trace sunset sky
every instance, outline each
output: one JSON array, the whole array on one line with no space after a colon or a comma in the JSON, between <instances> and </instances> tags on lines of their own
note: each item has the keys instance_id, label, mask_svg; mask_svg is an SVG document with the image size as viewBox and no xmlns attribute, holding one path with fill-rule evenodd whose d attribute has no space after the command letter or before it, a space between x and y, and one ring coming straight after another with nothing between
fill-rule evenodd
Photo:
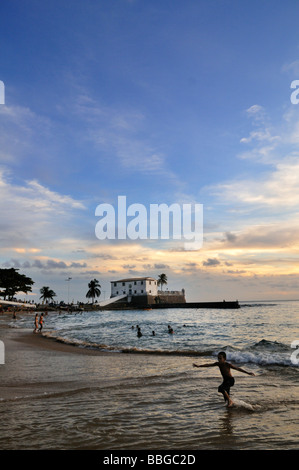
<instances>
[{"instance_id":1,"label":"sunset sky","mask_svg":"<svg viewBox=\"0 0 299 470\"><path fill-rule=\"evenodd\" d=\"M271 0L148 0L47 0L2 0L0 4L0 79L5 85L5 104L0 104L0 268L14 267L34 280L33 293L26 298L38 301L40 287L48 286L58 294L56 300L68 299L67 278L71 277L69 288L71 301L85 300L88 282L96 277L102 287L102 299L110 296L110 281L130 277L168 275L168 290L185 288L187 300L232 300L299 299L299 104L291 103L292 81L299 80L299 4L297 0L275 1ZM180 240L100 240L95 237L96 207L104 202L116 206L119 195L126 195L128 204L139 203L149 208L150 204L203 204L203 244L202 249L187 251Z\"/></svg>"}]
</instances>

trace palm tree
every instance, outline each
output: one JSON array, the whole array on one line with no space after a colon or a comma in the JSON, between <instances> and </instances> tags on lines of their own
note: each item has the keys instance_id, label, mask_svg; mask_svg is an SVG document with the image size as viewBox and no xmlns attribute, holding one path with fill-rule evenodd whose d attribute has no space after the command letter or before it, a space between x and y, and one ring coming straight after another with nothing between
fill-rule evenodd
<instances>
[{"instance_id":1,"label":"palm tree","mask_svg":"<svg viewBox=\"0 0 299 470\"><path fill-rule=\"evenodd\" d=\"M101 294L101 292L99 288L101 287L98 280L94 279L95 280L91 280L88 284L89 289L86 295L87 298L92 298L92 303L94 303L94 299L95 297L99 297Z\"/></svg>"},{"instance_id":2,"label":"palm tree","mask_svg":"<svg viewBox=\"0 0 299 470\"><path fill-rule=\"evenodd\" d=\"M163 290L163 285L165 284L166 286L167 282L167 278L166 274L162 273L163 274L160 274L157 281L157 285L160 286L161 284L161 290Z\"/></svg>"},{"instance_id":3,"label":"palm tree","mask_svg":"<svg viewBox=\"0 0 299 470\"><path fill-rule=\"evenodd\" d=\"M43 299L47 304L47 300L52 300L56 295L56 293L48 287L46 286L45 286L40 289L40 293L42 294L40 297L40 299Z\"/></svg>"}]
</instances>

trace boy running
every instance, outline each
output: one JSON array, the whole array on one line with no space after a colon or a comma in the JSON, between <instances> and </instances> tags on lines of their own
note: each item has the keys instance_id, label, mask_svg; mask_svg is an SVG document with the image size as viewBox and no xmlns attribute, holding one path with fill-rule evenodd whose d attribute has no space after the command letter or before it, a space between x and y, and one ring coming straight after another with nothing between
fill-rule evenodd
<instances>
[{"instance_id":1,"label":"boy running","mask_svg":"<svg viewBox=\"0 0 299 470\"><path fill-rule=\"evenodd\" d=\"M201 365L193 364L193 367L211 367L218 366L222 375L223 379L223 383L218 387L218 392L223 394L224 400L228 402L227 404L228 408L233 406L233 402L230 397L229 392L230 394L230 389L234 384L234 379L231 373L231 369L237 370L246 374L254 376L255 374L251 372L246 371L227 362L226 361L226 353L221 351L218 355L218 362L210 364L203 364Z\"/></svg>"}]
</instances>

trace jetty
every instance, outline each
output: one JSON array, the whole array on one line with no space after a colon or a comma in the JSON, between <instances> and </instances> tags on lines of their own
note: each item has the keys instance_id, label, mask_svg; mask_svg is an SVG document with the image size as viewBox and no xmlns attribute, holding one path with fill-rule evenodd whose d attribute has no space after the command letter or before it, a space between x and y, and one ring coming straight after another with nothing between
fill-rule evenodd
<instances>
[{"instance_id":1,"label":"jetty","mask_svg":"<svg viewBox=\"0 0 299 470\"><path fill-rule=\"evenodd\" d=\"M129 302L127 297L105 305L98 304L94 304L93 308L100 310L137 310L166 309L182 308L197 309L239 309L240 307L238 300L234 301L224 301L226 300L215 302L157 302L149 302L147 296L143 299L138 298L138 301L134 301L134 298L131 298Z\"/></svg>"},{"instance_id":2,"label":"jetty","mask_svg":"<svg viewBox=\"0 0 299 470\"><path fill-rule=\"evenodd\" d=\"M196 302L174 303L167 303L153 304L152 303L151 308L155 309L156 308L192 308L196 309L201 308L228 309L235 309L240 308L240 306L238 300L234 301L225 301L225 300L221 302Z\"/></svg>"}]
</instances>

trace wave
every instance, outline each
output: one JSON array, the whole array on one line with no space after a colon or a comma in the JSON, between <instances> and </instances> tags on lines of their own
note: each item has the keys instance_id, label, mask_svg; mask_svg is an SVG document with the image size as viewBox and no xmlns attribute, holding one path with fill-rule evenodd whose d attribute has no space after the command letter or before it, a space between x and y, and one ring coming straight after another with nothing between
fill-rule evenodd
<instances>
[{"instance_id":1,"label":"wave","mask_svg":"<svg viewBox=\"0 0 299 470\"><path fill-rule=\"evenodd\" d=\"M63 390L51 391L41 391L37 389L36 390L32 389L31 391L27 391L26 389L22 390L22 388L16 388L15 395L11 395L6 397L1 397L0 402L17 402L21 400L24 401L30 401L34 398L35 400L39 399L52 398L69 397L78 394L86 392L90 392L91 388L90 386L88 387L84 387L76 389Z\"/></svg>"},{"instance_id":2,"label":"wave","mask_svg":"<svg viewBox=\"0 0 299 470\"><path fill-rule=\"evenodd\" d=\"M227 353L227 360L242 364L249 363L255 364L261 366L273 365L298 367L298 365L292 361L292 355L295 351L290 346L274 341L263 339L245 349L241 349L231 346L227 346L215 349L205 349L201 350L187 349L183 350L175 349L171 350L167 349L151 349L126 346L122 347L90 342L82 340L66 338L56 335L52 332L44 332L42 336L64 344L97 351L101 352L105 352L129 354L141 354L171 356L212 357L216 357L221 349Z\"/></svg>"},{"instance_id":3,"label":"wave","mask_svg":"<svg viewBox=\"0 0 299 470\"><path fill-rule=\"evenodd\" d=\"M294 350L288 345L279 342L262 339L262 340L245 349L241 350L228 346L225 348L228 360L244 363L253 363L262 366L273 365L298 367L298 361L293 361Z\"/></svg>"},{"instance_id":4,"label":"wave","mask_svg":"<svg viewBox=\"0 0 299 470\"><path fill-rule=\"evenodd\" d=\"M289 346L282 343L276 341L272 341L264 339L262 339L251 347L252 350L258 350L275 351L273 352L282 351L289 351L290 347Z\"/></svg>"},{"instance_id":5,"label":"wave","mask_svg":"<svg viewBox=\"0 0 299 470\"><path fill-rule=\"evenodd\" d=\"M240 301L240 306L241 308L245 307L249 308L254 307L267 307L271 306L272 307L277 306L277 304L267 303L258 303L246 304L242 304Z\"/></svg>"},{"instance_id":6,"label":"wave","mask_svg":"<svg viewBox=\"0 0 299 470\"><path fill-rule=\"evenodd\" d=\"M171 355L194 356L213 356L213 350L196 351L194 350L173 350L151 349L133 347L126 346L122 347L118 346L111 346L104 344L95 343L82 340L66 338L56 335L50 332L43 332L42 336L56 341L68 345L76 346L78 347L105 352L110 352L132 354L148 354Z\"/></svg>"}]
</instances>

